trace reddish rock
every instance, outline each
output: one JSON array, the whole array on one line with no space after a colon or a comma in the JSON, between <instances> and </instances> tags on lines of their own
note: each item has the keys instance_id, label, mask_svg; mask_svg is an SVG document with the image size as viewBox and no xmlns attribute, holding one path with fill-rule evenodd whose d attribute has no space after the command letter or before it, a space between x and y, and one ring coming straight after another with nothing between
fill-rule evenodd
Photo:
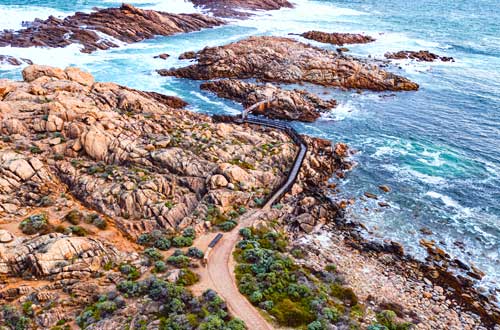
<instances>
[{"instance_id":1,"label":"reddish rock","mask_svg":"<svg viewBox=\"0 0 500 330\"><path fill-rule=\"evenodd\" d=\"M169 56L170 58L170 55L166 53L164 53L160 54L153 57L155 58L166 60Z\"/></svg>"},{"instance_id":2,"label":"reddish rock","mask_svg":"<svg viewBox=\"0 0 500 330\"><path fill-rule=\"evenodd\" d=\"M190 59L195 59L196 57L196 52L192 51L188 51L183 53L179 56L180 61L181 60Z\"/></svg>"},{"instance_id":3,"label":"reddish rock","mask_svg":"<svg viewBox=\"0 0 500 330\"><path fill-rule=\"evenodd\" d=\"M384 56L389 59L414 59L418 61L432 62L438 60L445 62L452 61L454 62L454 59L451 57L443 57L428 51L421 50L419 51L401 51L393 53L388 52Z\"/></svg>"},{"instance_id":4,"label":"reddish rock","mask_svg":"<svg viewBox=\"0 0 500 330\"><path fill-rule=\"evenodd\" d=\"M198 63L186 67L175 69L158 71L161 75L203 80L218 78L238 78L242 79L255 78L260 80L287 83L307 82L320 85L336 87L381 91L390 90L394 91L409 90L417 90L419 85L405 78L383 70L376 66L351 57L343 56L336 53L283 37L252 37L223 46L205 48L197 54Z\"/></svg>"},{"instance_id":5,"label":"reddish rock","mask_svg":"<svg viewBox=\"0 0 500 330\"><path fill-rule=\"evenodd\" d=\"M252 113L274 118L289 120L297 120L307 122L313 122L319 117L321 112L329 110L336 106L336 100L331 100L325 101L315 95L302 90L284 90L270 84L263 85L259 85L231 79L220 80L208 82L201 85L201 89L209 90L216 93L220 97L227 98L242 103L245 108L249 107L258 102L268 100L272 100L267 106L257 107Z\"/></svg>"},{"instance_id":6,"label":"reddish rock","mask_svg":"<svg viewBox=\"0 0 500 330\"><path fill-rule=\"evenodd\" d=\"M293 8L293 6L288 0L191 0L191 2L201 9L211 12L214 16L223 17L244 18L252 15L247 11L266 10L277 10L283 8Z\"/></svg>"},{"instance_id":7,"label":"reddish rock","mask_svg":"<svg viewBox=\"0 0 500 330\"><path fill-rule=\"evenodd\" d=\"M10 46L15 47L63 47L73 44L83 45L82 52L89 53L101 49L107 49L118 46L117 42L111 39L102 39L98 32L103 33L122 42L131 43L153 38L158 35L166 36L178 33L197 31L204 28L208 28L224 24L222 20L199 14L172 14L151 10L143 10L124 3L120 8L109 8L89 13L78 12L71 16L61 19L51 16L45 20L38 19L27 24L27 28L18 31L6 30L0 32L0 47Z\"/></svg>"},{"instance_id":8,"label":"reddish rock","mask_svg":"<svg viewBox=\"0 0 500 330\"><path fill-rule=\"evenodd\" d=\"M299 35L305 38L323 43L327 43L335 45L342 46L346 44L354 44L367 43L375 41L373 37L361 34L343 33L332 33L317 31L309 31Z\"/></svg>"}]
</instances>

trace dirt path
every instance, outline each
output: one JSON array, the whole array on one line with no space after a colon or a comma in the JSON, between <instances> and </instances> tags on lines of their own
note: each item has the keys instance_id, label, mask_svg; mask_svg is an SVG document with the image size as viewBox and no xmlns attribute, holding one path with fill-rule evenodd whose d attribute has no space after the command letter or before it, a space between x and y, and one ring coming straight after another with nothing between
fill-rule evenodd
<instances>
[{"instance_id":1,"label":"dirt path","mask_svg":"<svg viewBox=\"0 0 500 330\"><path fill-rule=\"evenodd\" d=\"M239 225L230 232L225 233L223 237L210 253L207 267L200 268L196 271L200 276L200 281L190 288L195 294L199 294L208 289L213 289L226 301L229 311L235 316L243 320L247 326L249 330L263 330L274 329L248 300L239 291L235 282L234 269L235 264L232 254L234 248L239 239L239 229L245 227L251 226L260 214L261 210L251 210L240 219ZM212 233L201 238L195 245L201 249L206 249L210 241L216 234Z\"/></svg>"}]
</instances>

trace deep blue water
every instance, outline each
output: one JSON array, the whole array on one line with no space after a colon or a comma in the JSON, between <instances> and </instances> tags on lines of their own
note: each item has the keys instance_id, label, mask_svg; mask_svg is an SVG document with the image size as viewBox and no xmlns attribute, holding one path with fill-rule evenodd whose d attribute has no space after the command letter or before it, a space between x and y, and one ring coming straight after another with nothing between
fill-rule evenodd
<instances>
[{"instance_id":1,"label":"deep blue water","mask_svg":"<svg viewBox=\"0 0 500 330\"><path fill-rule=\"evenodd\" d=\"M359 152L353 157L359 164L340 185L341 197L356 197L358 202L349 210L349 217L366 224L373 236L401 241L415 256L424 257L424 251L417 245L420 238L434 239L450 253L476 265L488 273L483 284L497 286L500 270L500 3L494 0L414 1L399 0L326 1L297 0L297 7L261 15L249 20L210 30L170 37L162 37L108 51L82 55L74 46L67 49L0 49L0 54L10 54L30 58L38 63L58 66L77 65L91 72L101 81L113 81L133 87L177 95L187 100L194 111L210 113L239 112L240 106L199 90L199 82L162 77L155 73L155 69L186 65L175 57L183 51L200 49L208 45L219 45L257 34L285 35L314 29L343 32L365 32L378 39L374 44L349 46L353 55L381 58L386 51L425 49L457 59L454 63L417 63L401 62L390 69L419 83L422 87L418 92L400 93L356 93L306 86L313 91L326 92L340 101L340 107L314 124L294 124L301 132L347 143ZM0 27L20 27L22 21L34 18L68 14L78 10L88 11L95 6L118 6L120 1L90 1L38 0L26 1L0 0ZM178 0L130 1L142 7L177 12L194 11L190 5ZM390 204L390 208L379 208L376 201L360 199L365 191L373 192ZM2 65L0 77L20 79L20 69ZM153 59L153 55L165 52L173 55L166 61ZM435 234L426 237L418 231L423 227L431 229ZM377 189L383 183L393 190L386 195Z\"/></svg>"}]
</instances>

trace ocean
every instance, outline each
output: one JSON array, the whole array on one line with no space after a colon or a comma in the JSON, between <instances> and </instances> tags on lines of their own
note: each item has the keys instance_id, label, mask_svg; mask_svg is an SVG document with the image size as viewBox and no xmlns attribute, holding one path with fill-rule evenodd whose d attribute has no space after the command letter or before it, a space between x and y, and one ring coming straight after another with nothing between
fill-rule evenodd
<instances>
[{"instance_id":1,"label":"ocean","mask_svg":"<svg viewBox=\"0 0 500 330\"><path fill-rule=\"evenodd\" d=\"M176 59L180 53L209 46L221 45L253 35L286 35L314 29L331 32L363 32L376 38L377 42L361 45L348 45L351 55L383 59L384 52L425 49L440 55L455 57L455 62L420 63L405 61L398 61L387 69L418 82L422 88L418 92L384 93L345 91L308 85L302 87L321 95L325 92L340 102L337 108L314 123L292 123L300 132L349 144L356 152L352 157L358 164L344 180L338 181L339 192L331 198L355 198L356 202L347 211L347 219L364 223L368 229L366 235L375 239L390 239L403 243L406 251L418 258L425 258L425 251L418 243L421 238L433 240L453 256L475 265L486 273L480 285L497 289L500 278L500 1L478 0L411 1L403 0L323 1L295 0L296 8L263 13L243 21L232 21L229 25L198 32L154 39L92 54L81 54L76 46L60 49L19 49L8 47L0 49L0 54L29 58L37 63L63 67L74 65L89 71L100 81L111 81L144 90L150 90L181 97L190 103L188 108L194 111L212 114L235 114L241 111L241 105L217 97L199 89L200 82L158 76L155 69L185 66L188 62ZM23 21L53 16L65 16L77 11L89 11L94 7L119 6L122 1L0 0L0 28L20 28ZM131 5L177 13L198 11L189 3L179 0L131 0ZM22 68L5 65L0 65L0 78L20 79ZM379 201L362 197L365 191L379 196ZM172 56L166 60L152 58L161 52ZM392 189L389 193L380 192L378 185L387 185ZM390 207L379 207L378 201L388 202ZM310 42L331 50L334 46ZM430 230L432 235L421 233L423 228Z\"/></svg>"}]
</instances>

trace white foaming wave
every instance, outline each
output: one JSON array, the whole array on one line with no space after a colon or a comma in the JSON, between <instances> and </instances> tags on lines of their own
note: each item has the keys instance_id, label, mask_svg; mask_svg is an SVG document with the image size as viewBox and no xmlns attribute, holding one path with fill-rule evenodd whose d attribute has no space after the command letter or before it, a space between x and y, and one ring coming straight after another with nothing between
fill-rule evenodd
<instances>
[{"instance_id":1,"label":"white foaming wave","mask_svg":"<svg viewBox=\"0 0 500 330\"><path fill-rule=\"evenodd\" d=\"M441 177L425 174L408 167L399 167L394 165L388 164L383 164L382 167L390 172L397 173L401 180L407 181L411 181L412 179L416 179L424 183L433 185L442 186L446 185L447 181Z\"/></svg>"},{"instance_id":2,"label":"white foaming wave","mask_svg":"<svg viewBox=\"0 0 500 330\"><path fill-rule=\"evenodd\" d=\"M357 113L358 113L357 108L353 105L351 101L347 101L338 105L330 111L326 112L321 115L321 119L323 120L330 121L328 120L335 121L340 121L351 117Z\"/></svg>"},{"instance_id":3,"label":"white foaming wave","mask_svg":"<svg viewBox=\"0 0 500 330\"><path fill-rule=\"evenodd\" d=\"M411 175L421 181L425 183L431 184L434 185L442 185L446 184L446 180L443 178L435 176L425 174L412 169L407 169L407 173Z\"/></svg>"},{"instance_id":4,"label":"white foaming wave","mask_svg":"<svg viewBox=\"0 0 500 330\"><path fill-rule=\"evenodd\" d=\"M446 162L441 159L440 160L441 152L437 151L436 152L432 152L425 150L424 150L421 155L427 158L418 158L419 161L428 165L436 167L442 166Z\"/></svg>"},{"instance_id":5,"label":"white foaming wave","mask_svg":"<svg viewBox=\"0 0 500 330\"><path fill-rule=\"evenodd\" d=\"M58 17L63 17L68 15L68 13L52 8L45 7L31 6L4 6L0 5L0 17L2 18L0 21L0 29L15 29L15 30L23 28L22 23L32 21L36 18L45 19L52 15Z\"/></svg>"},{"instance_id":6,"label":"white foaming wave","mask_svg":"<svg viewBox=\"0 0 500 330\"><path fill-rule=\"evenodd\" d=\"M183 0L160 0L162 1L154 0L131 0L126 2L135 6L147 9L152 9L172 13L191 13L200 12L200 10L196 8L192 2ZM124 0L108 0L108 2L115 2L121 4Z\"/></svg>"},{"instance_id":7,"label":"white foaming wave","mask_svg":"<svg viewBox=\"0 0 500 330\"><path fill-rule=\"evenodd\" d=\"M10 55L19 58L24 58L32 60L35 64L48 65L62 67L72 65L80 65L95 62L96 58L89 55L81 53L80 50L83 46L75 44L62 48L28 47L30 48L4 47L2 49L2 55Z\"/></svg>"},{"instance_id":8,"label":"white foaming wave","mask_svg":"<svg viewBox=\"0 0 500 330\"><path fill-rule=\"evenodd\" d=\"M445 206L450 207L457 209L459 209L462 207L461 206L458 202L454 200L450 197L434 191L430 191L425 194L425 195L435 199L438 199L442 201Z\"/></svg>"},{"instance_id":9,"label":"white foaming wave","mask_svg":"<svg viewBox=\"0 0 500 330\"><path fill-rule=\"evenodd\" d=\"M338 7L330 3L312 1L308 0L296 0L294 2L295 8L283 8L279 10L260 12L254 12L255 15L249 19L235 22L239 26L251 27L255 29L260 33L268 33L281 35L291 33L301 33L309 29L317 29L322 27L317 23L321 21L327 22L331 22L342 17L354 17L364 15L368 15L368 13L363 12L347 8Z\"/></svg>"},{"instance_id":10,"label":"white foaming wave","mask_svg":"<svg viewBox=\"0 0 500 330\"><path fill-rule=\"evenodd\" d=\"M211 100L210 98L206 96L201 93L194 91L190 91L190 95L191 94L207 103L211 104L216 105L222 108L228 112L232 114L239 114L242 112L238 110L228 106L222 102L216 101Z\"/></svg>"},{"instance_id":11,"label":"white foaming wave","mask_svg":"<svg viewBox=\"0 0 500 330\"><path fill-rule=\"evenodd\" d=\"M386 146L382 146L384 147L379 147L373 155L375 157L379 157L387 155L392 155L396 152L395 151L392 147Z\"/></svg>"}]
</instances>

